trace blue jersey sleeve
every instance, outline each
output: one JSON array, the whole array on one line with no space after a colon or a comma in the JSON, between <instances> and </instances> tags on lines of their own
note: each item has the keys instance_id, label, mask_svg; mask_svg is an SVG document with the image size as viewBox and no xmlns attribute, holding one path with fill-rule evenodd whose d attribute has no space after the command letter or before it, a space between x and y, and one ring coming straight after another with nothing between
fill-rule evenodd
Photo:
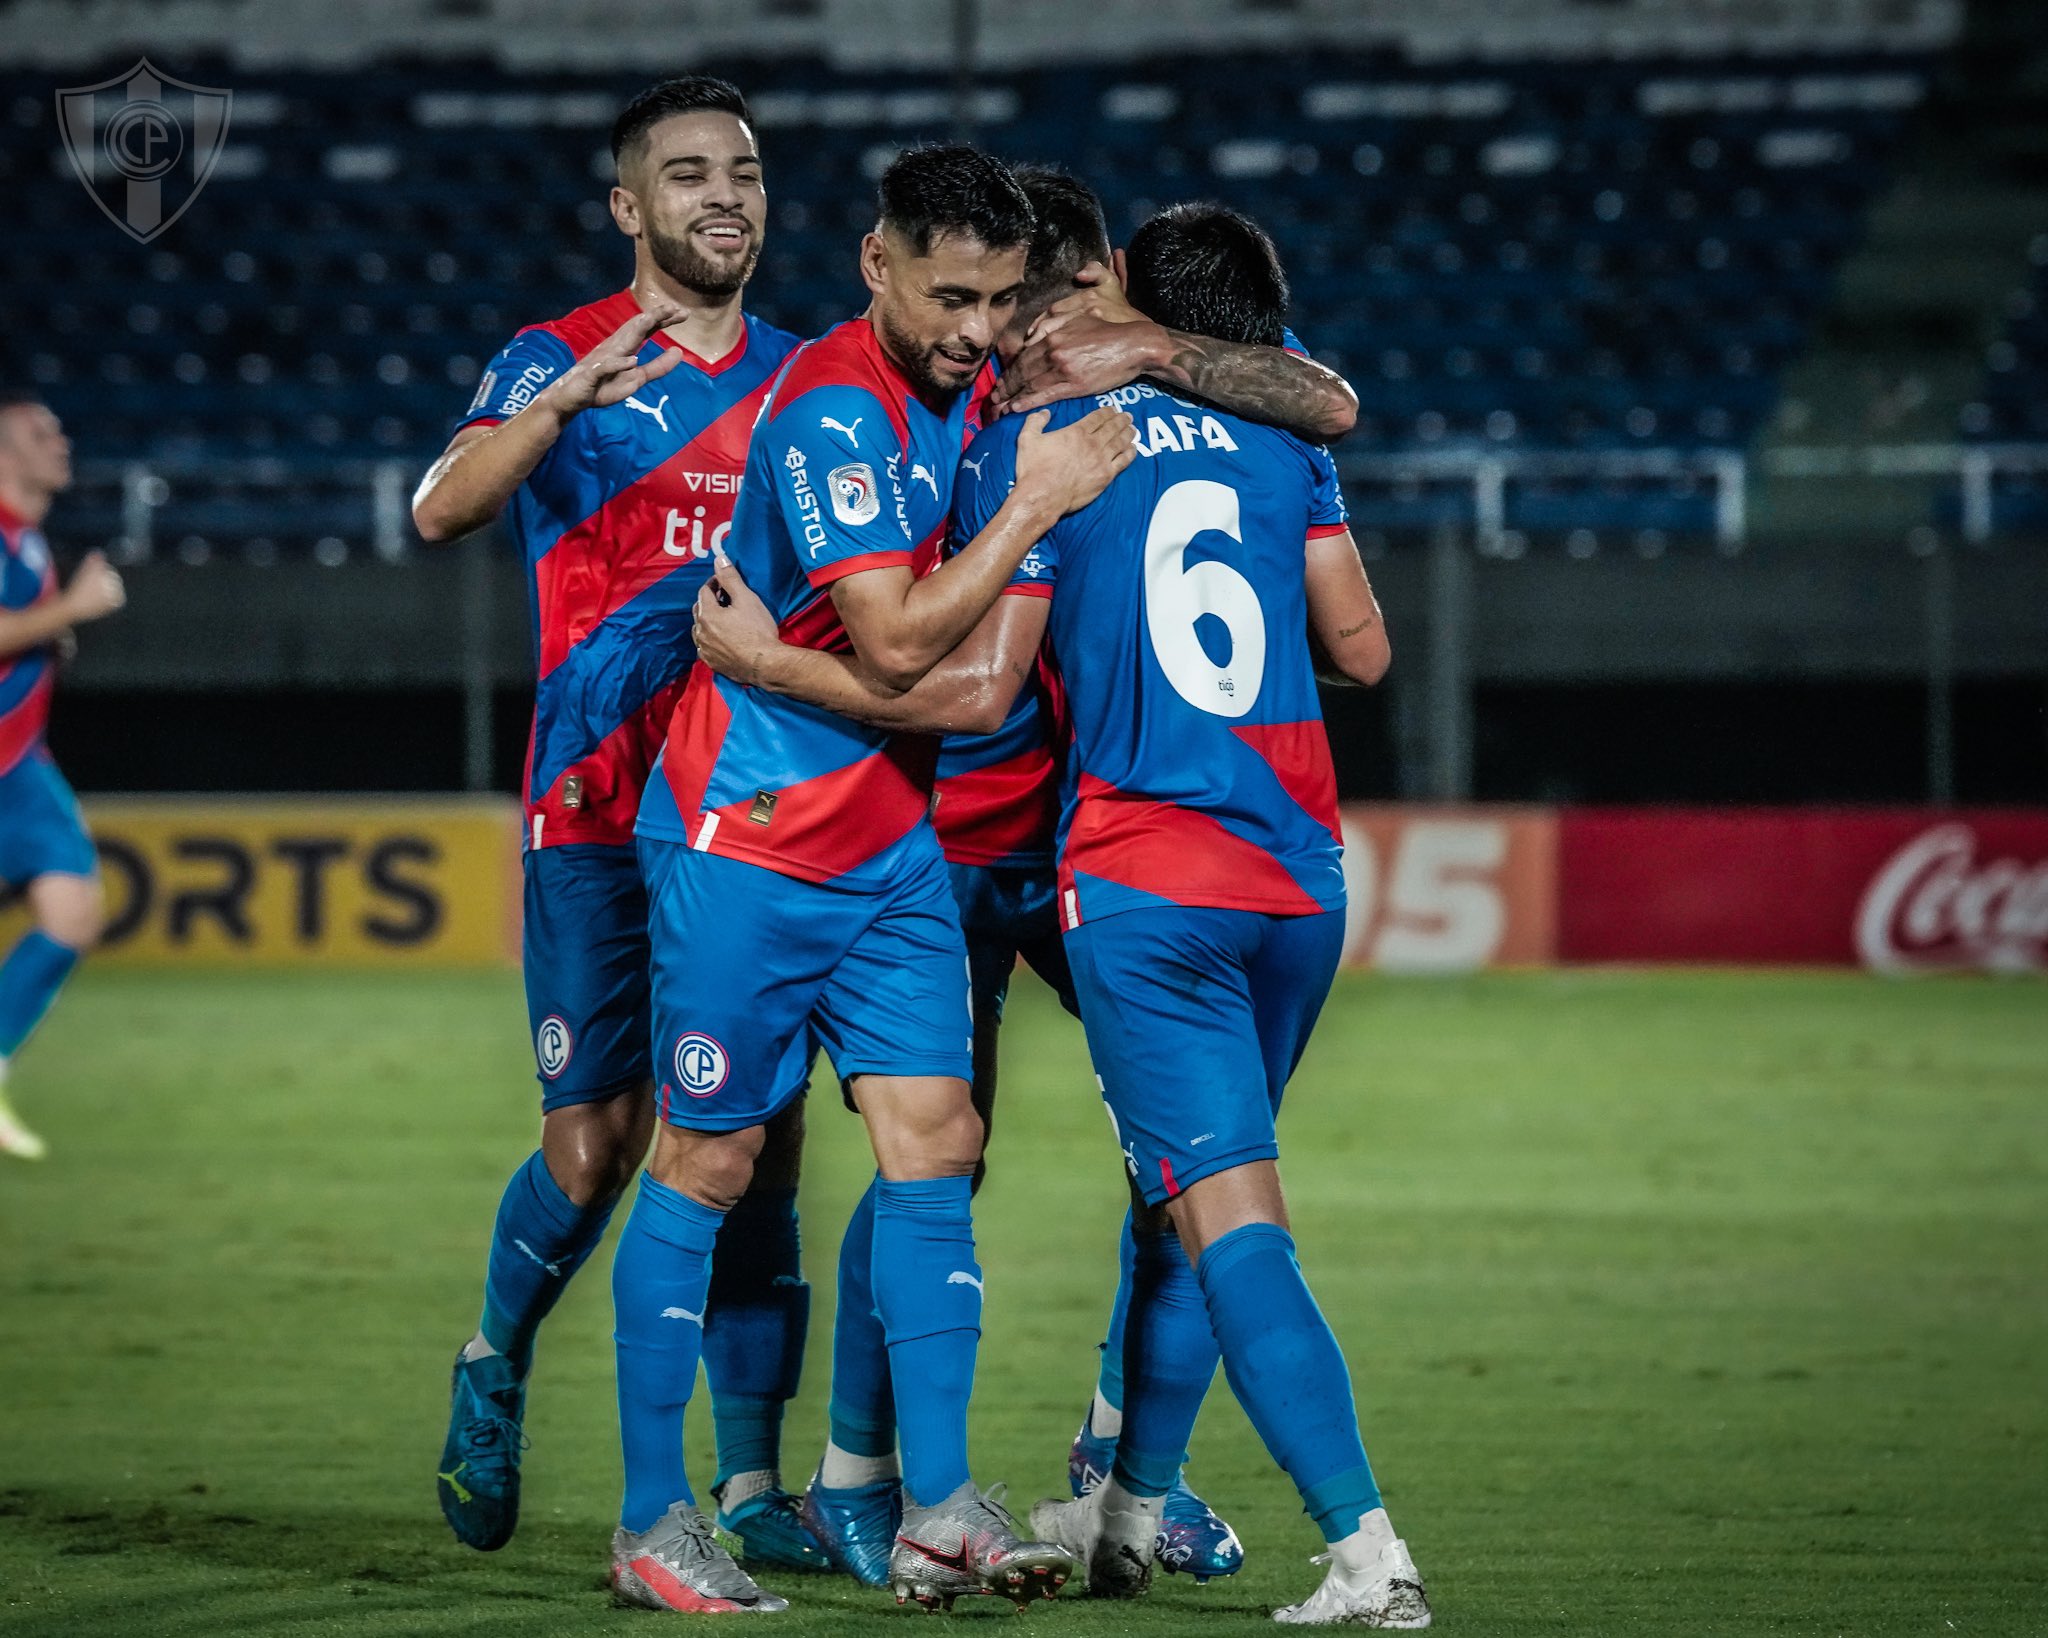
<instances>
[{"instance_id":1,"label":"blue jersey sleeve","mask_svg":"<svg viewBox=\"0 0 2048 1638\"><path fill-rule=\"evenodd\" d=\"M1325 446L1304 446L1307 454L1312 485L1308 533L1309 538L1341 533L1348 529L1348 515L1333 459Z\"/></svg>"},{"instance_id":2,"label":"blue jersey sleeve","mask_svg":"<svg viewBox=\"0 0 2048 1638\"><path fill-rule=\"evenodd\" d=\"M495 425L522 411L545 388L577 362L567 344L545 329L530 329L519 333L490 363L480 380L475 395L456 430L473 425Z\"/></svg>"},{"instance_id":3,"label":"blue jersey sleeve","mask_svg":"<svg viewBox=\"0 0 2048 1638\"><path fill-rule=\"evenodd\" d=\"M955 485L953 513L950 524L949 554L965 547L991 523L1015 484L1017 444L1023 418L1007 415L978 434L963 457ZM1050 535L1028 552L1011 578L1005 591L1050 597L1056 577L1056 555Z\"/></svg>"},{"instance_id":4,"label":"blue jersey sleeve","mask_svg":"<svg viewBox=\"0 0 2048 1638\"><path fill-rule=\"evenodd\" d=\"M910 566L914 547L901 480L905 458L900 437L879 400L861 388L830 384L807 391L784 408L757 433L776 481L776 502L809 583L817 588L854 573L883 567Z\"/></svg>"},{"instance_id":5,"label":"blue jersey sleeve","mask_svg":"<svg viewBox=\"0 0 2048 1638\"><path fill-rule=\"evenodd\" d=\"M1289 328L1284 327L1281 346L1288 352L1305 357L1309 356L1309 351L1294 332Z\"/></svg>"}]
</instances>

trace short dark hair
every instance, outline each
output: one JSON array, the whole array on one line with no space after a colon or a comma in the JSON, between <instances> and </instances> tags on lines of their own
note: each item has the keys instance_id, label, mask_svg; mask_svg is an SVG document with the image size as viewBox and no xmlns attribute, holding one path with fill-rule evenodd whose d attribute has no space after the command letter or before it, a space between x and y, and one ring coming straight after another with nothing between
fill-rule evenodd
<instances>
[{"instance_id":1,"label":"short dark hair","mask_svg":"<svg viewBox=\"0 0 2048 1638\"><path fill-rule=\"evenodd\" d=\"M1027 255L1024 302L1027 306L1054 290L1070 286L1078 270L1089 261L1106 261L1110 251L1106 219L1099 198L1088 185L1056 165L1031 164L1015 167L1013 173L1036 218Z\"/></svg>"},{"instance_id":2,"label":"short dark hair","mask_svg":"<svg viewBox=\"0 0 2048 1638\"><path fill-rule=\"evenodd\" d=\"M727 80L708 75L687 75L664 80L638 93L617 116L612 128L610 144L615 163L620 162L627 149L644 146L650 128L668 117L702 111L729 113L752 127L752 117L742 93Z\"/></svg>"},{"instance_id":3,"label":"short dark hair","mask_svg":"<svg viewBox=\"0 0 2048 1638\"><path fill-rule=\"evenodd\" d=\"M1125 252L1129 299L1143 314L1168 327L1231 342L1281 345L1290 294L1273 241L1255 221L1219 203L1198 202L1175 205L1153 216L1137 230Z\"/></svg>"},{"instance_id":4,"label":"short dark hair","mask_svg":"<svg viewBox=\"0 0 2048 1638\"><path fill-rule=\"evenodd\" d=\"M1034 222L1032 206L1010 169L991 155L965 144L915 146L898 155L881 175L878 192L880 222L908 239L917 255L927 254L935 241L953 234L970 235L993 250L1030 245Z\"/></svg>"},{"instance_id":5,"label":"short dark hair","mask_svg":"<svg viewBox=\"0 0 2048 1638\"><path fill-rule=\"evenodd\" d=\"M47 407L47 402L43 394L31 387L12 385L0 385L0 412L20 407Z\"/></svg>"}]
</instances>

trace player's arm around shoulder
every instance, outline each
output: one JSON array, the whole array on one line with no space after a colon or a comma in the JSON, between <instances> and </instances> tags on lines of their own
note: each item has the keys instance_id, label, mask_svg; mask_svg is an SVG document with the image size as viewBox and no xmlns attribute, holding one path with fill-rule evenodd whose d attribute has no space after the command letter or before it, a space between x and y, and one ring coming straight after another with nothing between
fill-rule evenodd
<instances>
[{"instance_id":1,"label":"player's arm around shoulder","mask_svg":"<svg viewBox=\"0 0 2048 1638\"><path fill-rule=\"evenodd\" d=\"M1015 433L1015 479L985 522L953 557L920 579L905 568L849 576L832 587L836 609L865 664L886 685L908 690L966 637L992 608L1026 558L1061 518L1091 503L1133 458L1132 422L1123 411L1104 405L1055 430L1047 431L1045 411L1030 415Z\"/></svg>"},{"instance_id":2,"label":"player's arm around shoulder","mask_svg":"<svg viewBox=\"0 0 2048 1638\"><path fill-rule=\"evenodd\" d=\"M1092 263L1075 276L1080 289L1054 304L1033 326L1028 345L998 383L993 399L1004 414L1026 411L1069 397L1103 392L1142 375L1238 415L1312 439L1339 438L1354 428L1358 412L1357 395L1338 373L1312 359L1292 341L1281 347L1229 342L1169 328L1147 318L1128 302L1118 272Z\"/></svg>"},{"instance_id":3,"label":"player's arm around shoulder","mask_svg":"<svg viewBox=\"0 0 2048 1638\"><path fill-rule=\"evenodd\" d=\"M672 370L685 355L671 347L643 365L637 358L656 329L678 327L685 317L680 309L661 307L640 311L578 361L563 342L544 331L524 331L494 360L462 425L420 483L413 500L414 524L422 539L435 543L459 539L493 520L555 446L570 423L586 409L616 404Z\"/></svg>"}]
</instances>

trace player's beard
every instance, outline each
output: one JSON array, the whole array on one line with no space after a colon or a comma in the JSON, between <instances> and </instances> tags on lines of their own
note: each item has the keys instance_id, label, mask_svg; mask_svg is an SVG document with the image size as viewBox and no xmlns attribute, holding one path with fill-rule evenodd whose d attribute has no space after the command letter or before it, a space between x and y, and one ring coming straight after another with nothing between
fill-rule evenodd
<instances>
[{"instance_id":1,"label":"player's beard","mask_svg":"<svg viewBox=\"0 0 2048 1638\"><path fill-rule=\"evenodd\" d=\"M884 346L890 357L920 391L941 398L954 396L972 387L974 375L960 382L940 375L932 357L932 349L900 326L885 308L878 308L877 320Z\"/></svg>"},{"instance_id":2,"label":"player's beard","mask_svg":"<svg viewBox=\"0 0 2048 1638\"><path fill-rule=\"evenodd\" d=\"M693 246L688 233L674 237L650 222L645 230L649 252L661 271L685 289L708 299L729 297L740 291L750 278L762 250L762 235L750 224L745 224L749 235L747 254L737 263L713 263Z\"/></svg>"}]
</instances>

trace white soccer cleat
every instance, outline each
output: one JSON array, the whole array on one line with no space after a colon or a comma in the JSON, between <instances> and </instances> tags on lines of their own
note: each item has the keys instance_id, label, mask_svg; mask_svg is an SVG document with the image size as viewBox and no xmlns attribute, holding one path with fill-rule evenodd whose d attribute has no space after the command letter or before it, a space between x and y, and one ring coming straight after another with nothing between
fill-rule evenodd
<instances>
[{"instance_id":1,"label":"white soccer cleat","mask_svg":"<svg viewBox=\"0 0 2048 1638\"><path fill-rule=\"evenodd\" d=\"M1110 1480L1077 1499L1046 1498L1033 1507L1029 1521L1034 1534L1069 1551L1083 1565L1091 1597L1136 1598L1147 1592L1152 1581L1159 1525L1158 1505L1149 1508L1115 1504L1132 1501Z\"/></svg>"},{"instance_id":2,"label":"white soccer cleat","mask_svg":"<svg viewBox=\"0 0 2048 1638\"><path fill-rule=\"evenodd\" d=\"M1330 1554L1317 1555L1311 1562L1330 1566L1322 1584L1305 1601L1274 1611L1274 1621L1296 1625L1354 1625L1377 1629L1419 1630L1429 1628L1432 1618L1422 1579L1403 1540L1395 1539L1383 1547L1375 1561L1362 1570L1350 1570L1334 1562Z\"/></svg>"},{"instance_id":3,"label":"white soccer cleat","mask_svg":"<svg viewBox=\"0 0 2048 1638\"><path fill-rule=\"evenodd\" d=\"M7 1099L4 1086L0 1086L0 1154L11 1155L22 1160L41 1160L47 1156L47 1146L44 1140L23 1124Z\"/></svg>"}]
</instances>

